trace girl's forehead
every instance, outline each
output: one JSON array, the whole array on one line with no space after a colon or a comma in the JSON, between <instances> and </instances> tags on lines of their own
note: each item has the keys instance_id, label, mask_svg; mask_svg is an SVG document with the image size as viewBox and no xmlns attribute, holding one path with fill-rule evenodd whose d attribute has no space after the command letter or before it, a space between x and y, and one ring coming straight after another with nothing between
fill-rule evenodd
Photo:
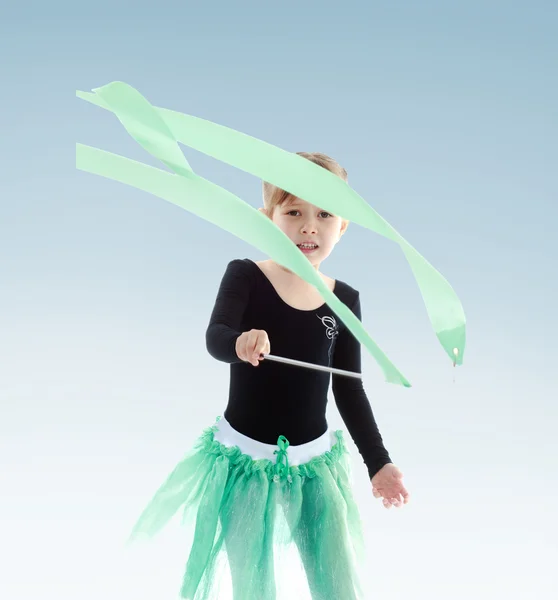
<instances>
[{"instance_id":1,"label":"girl's forehead","mask_svg":"<svg viewBox=\"0 0 558 600\"><path fill-rule=\"evenodd\" d=\"M297 197L293 197L291 196L286 200L285 205L292 206L296 205L297 206L304 206L314 208L318 208L308 202Z\"/></svg>"}]
</instances>

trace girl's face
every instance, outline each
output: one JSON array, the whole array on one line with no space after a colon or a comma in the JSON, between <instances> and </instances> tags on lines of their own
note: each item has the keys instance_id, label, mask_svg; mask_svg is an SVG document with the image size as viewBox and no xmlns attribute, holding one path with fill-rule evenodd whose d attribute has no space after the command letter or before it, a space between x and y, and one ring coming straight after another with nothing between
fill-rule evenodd
<instances>
[{"instance_id":1,"label":"girl's face","mask_svg":"<svg viewBox=\"0 0 558 600\"><path fill-rule=\"evenodd\" d=\"M317 267L332 251L349 224L338 217L305 201L295 197L290 199L281 206L276 206L272 216L273 221L300 249L308 258L313 265ZM311 246L301 245L305 243Z\"/></svg>"}]
</instances>

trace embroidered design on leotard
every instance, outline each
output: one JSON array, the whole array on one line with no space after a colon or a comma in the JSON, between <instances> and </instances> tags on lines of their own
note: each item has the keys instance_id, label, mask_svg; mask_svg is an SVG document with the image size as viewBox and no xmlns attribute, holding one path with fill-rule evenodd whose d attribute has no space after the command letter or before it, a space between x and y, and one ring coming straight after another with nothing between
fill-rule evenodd
<instances>
[{"instance_id":1,"label":"embroidered design on leotard","mask_svg":"<svg viewBox=\"0 0 558 600\"><path fill-rule=\"evenodd\" d=\"M315 315L320 319L322 323L326 328L326 334L327 338L331 340L328 351L328 365L331 365L331 351L332 351L335 338L339 333L339 328L337 323L335 319L332 315L328 315L321 317L319 315Z\"/></svg>"}]
</instances>

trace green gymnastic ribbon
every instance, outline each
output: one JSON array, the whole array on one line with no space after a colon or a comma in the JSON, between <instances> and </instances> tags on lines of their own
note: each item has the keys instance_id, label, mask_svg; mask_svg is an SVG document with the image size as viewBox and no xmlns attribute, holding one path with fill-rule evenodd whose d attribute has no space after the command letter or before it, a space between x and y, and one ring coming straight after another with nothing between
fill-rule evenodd
<instances>
[{"instance_id":1,"label":"green gymnastic ribbon","mask_svg":"<svg viewBox=\"0 0 558 600\"><path fill-rule=\"evenodd\" d=\"M80 144L76 145L76 168L122 182L153 194L200 216L258 248L276 262L291 270L318 290L325 301L376 360L388 381L410 387L409 383L378 347L349 308L336 297L295 244L267 217L227 191L194 174L179 147L179 142L259 177L323 209L374 231L398 243L410 264L420 289L432 324L440 343L455 365L462 364L465 344L465 316L460 301L447 281L345 182L335 175L306 159L236 131L199 118L152 106L137 90L122 82L113 82L90 93L77 91L77 96L114 113L130 134L140 145L172 170L173 174L94 148Z\"/></svg>"}]
</instances>

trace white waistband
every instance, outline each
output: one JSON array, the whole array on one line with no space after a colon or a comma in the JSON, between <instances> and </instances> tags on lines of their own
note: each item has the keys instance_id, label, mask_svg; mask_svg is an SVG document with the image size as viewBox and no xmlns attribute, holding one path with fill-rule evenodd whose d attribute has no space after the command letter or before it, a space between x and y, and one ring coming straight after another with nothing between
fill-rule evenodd
<instances>
[{"instance_id":1,"label":"white waistband","mask_svg":"<svg viewBox=\"0 0 558 600\"><path fill-rule=\"evenodd\" d=\"M265 444L244 435L234 429L226 419L222 416L216 424L217 429L213 437L222 444L228 447L238 446L243 454L246 454L255 460L266 459L276 462L278 456L274 453L279 447L275 444ZM309 442L295 446L289 445L287 449L287 453L289 465L298 465L307 463L313 458L331 450L336 440L334 431L328 428L326 432L318 438Z\"/></svg>"}]
</instances>

